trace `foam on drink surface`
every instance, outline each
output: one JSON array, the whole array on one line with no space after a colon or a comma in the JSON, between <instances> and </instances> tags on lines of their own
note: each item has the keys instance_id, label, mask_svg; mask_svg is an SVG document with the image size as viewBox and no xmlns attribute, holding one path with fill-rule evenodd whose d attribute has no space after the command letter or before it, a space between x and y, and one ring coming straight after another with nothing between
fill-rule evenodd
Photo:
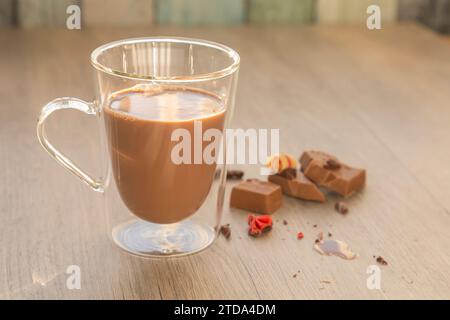
<instances>
[{"instance_id":1,"label":"foam on drink surface","mask_svg":"<svg viewBox=\"0 0 450 320\"><path fill-rule=\"evenodd\" d=\"M175 87L177 88L157 89L149 89L145 90L141 89L129 90L113 96L109 106L112 110L124 113L128 116L135 116L139 118L148 120L171 121L183 121L197 119L215 114L224 110L222 101L216 96L204 91Z\"/></svg>"}]
</instances>

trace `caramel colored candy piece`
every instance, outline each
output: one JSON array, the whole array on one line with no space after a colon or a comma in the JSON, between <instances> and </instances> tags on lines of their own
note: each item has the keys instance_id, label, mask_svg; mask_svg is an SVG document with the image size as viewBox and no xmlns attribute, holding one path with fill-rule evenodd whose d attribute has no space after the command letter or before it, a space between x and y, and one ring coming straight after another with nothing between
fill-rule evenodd
<instances>
[{"instance_id":1,"label":"caramel colored candy piece","mask_svg":"<svg viewBox=\"0 0 450 320\"><path fill-rule=\"evenodd\" d=\"M300 159L301 168L305 176L318 185L324 187L345 197L347 197L364 187L366 178L366 173L364 169L354 168L339 162L337 158L331 155L317 151L308 151L303 153Z\"/></svg>"},{"instance_id":2,"label":"caramel colored candy piece","mask_svg":"<svg viewBox=\"0 0 450 320\"><path fill-rule=\"evenodd\" d=\"M307 178L305 176L302 172L297 172L295 177L290 178L283 176L279 174L269 176L268 180L271 182L281 186L283 193L290 196L305 200L309 200L313 201L324 202L325 198L324 194L320 191L318 187Z\"/></svg>"},{"instance_id":3,"label":"caramel colored candy piece","mask_svg":"<svg viewBox=\"0 0 450 320\"><path fill-rule=\"evenodd\" d=\"M277 185L270 182L263 181L256 179L249 179L235 186L232 190L230 202L230 207L238 208L254 212L271 214L281 207L282 203L282 194L280 186Z\"/></svg>"}]
</instances>

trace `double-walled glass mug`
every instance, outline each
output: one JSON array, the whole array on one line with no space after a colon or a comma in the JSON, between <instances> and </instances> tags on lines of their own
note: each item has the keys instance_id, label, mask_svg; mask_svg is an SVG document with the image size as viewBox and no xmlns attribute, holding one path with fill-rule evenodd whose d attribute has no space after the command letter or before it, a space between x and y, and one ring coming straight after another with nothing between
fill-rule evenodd
<instances>
[{"instance_id":1,"label":"double-walled glass mug","mask_svg":"<svg viewBox=\"0 0 450 320\"><path fill-rule=\"evenodd\" d=\"M127 39L106 44L94 50L91 57L98 85L96 101L90 103L74 98L59 98L49 103L42 109L37 126L38 139L45 150L60 164L93 189L102 194L114 242L123 249L133 254L149 257L179 256L197 252L209 246L218 235L223 208L226 172L225 161L216 161L226 157L221 136L229 122L233 112L239 62L239 55L233 50L221 44L200 40L181 38L152 37L148 38ZM44 121L54 112L63 109L75 109L98 118L101 132L104 172L100 178L94 178L85 172L59 151L47 140ZM218 168L221 173L216 175Z\"/></svg>"}]
</instances>

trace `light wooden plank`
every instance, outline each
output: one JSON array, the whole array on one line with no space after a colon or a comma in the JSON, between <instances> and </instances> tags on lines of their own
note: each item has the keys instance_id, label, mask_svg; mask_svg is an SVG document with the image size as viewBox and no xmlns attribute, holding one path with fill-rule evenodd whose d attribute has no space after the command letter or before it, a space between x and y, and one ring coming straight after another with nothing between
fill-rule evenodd
<instances>
[{"instance_id":1,"label":"light wooden plank","mask_svg":"<svg viewBox=\"0 0 450 320\"><path fill-rule=\"evenodd\" d=\"M379 5L381 12L381 20L387 22L396 21L398 16L398 0L332 0L334 1L326 0L316 0L316 7L317 23L353 23L366 22L368 15L366 10L369 5Z\"/></svg>"},{"instance_id":2,"label":"light wooden plank","mask_svg":"<svg viewBox=\"0 0 450 320\"><path fill-rule=\"evenodd\" d=\"M250 0L249 5L249 21L252 23L300 23L311 22L313 18L313 0L306 0L302 1L292 0L286 0L282 1L274 0Z\"/></svg>"},{"instance_id":3,"label":"light wooden plank","mask_svg":"<svg viewBox=\"0 0 450 320\"><path fill-rule=\"evenodd\" d=\"M83 18L84 25L88 27L101 26L148 26L152 24L153 20L153 0L83 0L82 4Z\"/></svg>"},{"instance_id":4,"label":"light wooden plank","mask_svg":"<svg viewBox=\"0 0 450 320\"><path fill-rule=\"evenodd\" d=\"M422 18L423 18L424 12L429 1L427 0L398 0L398 16L399 20L416 20Z\"/></svg>"},{"instance_id":5,"label":"light wooden plank","mask_svg":"<svg viewBox=\"0 0 450 320\"><path fill-rule=\"evenodd\" d=\"M156 0L156 19L159 24L188 25L233 25L243 23L245 18L245 7L244 0L211 0L207 1L197 0Z\"/></svg>"},{"instance_id":6,"label":"light wooden plank","mask_svg":"<svg viewBox=\"0 0 450 320\"><path fill-rule=\"evenodd\" d=\"M66 30L0 30L0 37L9 45L0 50L0 68L8 77L0 77L0 92L4 105L0 130L0 236L0 298L171 299L188 298L363 299L425 298L429 299L450 298L450 240L447 235L450 228L450 172L442 161L449 158L450 111L447 107L450 96L445 79L450 76L450 44L426 29L412 24L401 24L373 32L360 27L336 26L288 26L221 28L177 28L173 27L88 29L73 33ZM114 246L107 236L107 218L102 212L101 199L58 166L42 151L35 138L36 115L44 104L55 97L72 95L91 101L95 95L95 86L88 60L89 52L101 43L121 38L162 34L197 37L222 42L238 50L242 59L238 95L233 127L280 128L282 150L294 154L310 148L326 150L337 155L345 161L368 169L368 185L363 192L348 200L350 212L346 217L333 211L334 197L322 205L284 197L284 207L274 214L275 226L265 238L254 239L247 237L246 212L228 209L224 221L232 224L232 238L227 242L223 237L203 253L186 258L164 261L146 260L127 255ZM91 172L97 172L98 150L96 120L64 112L49 123L49 134L66 153ZM318 231L332 231L333 237L347 241L360 256L353 262L319 255L311 249ZM373 255L382 255L390 264L382 269L382 290L368 290L366 268L374 262ZM82 272L82 290L67 290L65 269L71 264L80 265ZM258 176L258 167L242 166L248 178ZM306 234L300 242L295 235L300 230ZM283 218L290 222L286 227L282 223ZM300 270L297 278L291 276Z\"/></svg>"},{"instance_id":7,"label":"light wooden plank","mask_svg":"<svg viewBox=\"0 0 450 320\"><path fill-rule=\"evenodd\" d=\"M17 17L19 26L26 28L41 27L65 27L67 18L68 16L66 12L67 6L75 4L80 6L81 0L18 0L18 17Z\"/></svg>"},{"instance_id":8,"label":"light wooden plank","mask_svg":"<svg viewBox=\"0 0 450 320\"><path fill-rule=\"evenodd\" d=\"M436 0L431 2L427 2L424 6L423 12L423 16L420 17L420 21L422 21L427 25L437 31L444 33L450 33L450 0Z\"/></svg>"},{"instance_id":9,"label":"light wooden plank","mask_svg":"<svg viewBox=\"0 0 450 320\"><path fill-rule=\"evenodd\" d=\"M15 19L14 15L15 13L13 9L13 0L5 0L0 2L0 26L10 26L14 23Z\"/></svg>"}]
</instances>

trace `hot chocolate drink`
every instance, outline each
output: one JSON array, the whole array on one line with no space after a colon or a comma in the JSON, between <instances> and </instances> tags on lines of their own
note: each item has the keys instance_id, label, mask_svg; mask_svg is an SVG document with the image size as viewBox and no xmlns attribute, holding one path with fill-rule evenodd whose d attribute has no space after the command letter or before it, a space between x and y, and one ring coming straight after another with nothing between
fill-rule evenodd
<instances>
[{"instance_id":1,"label":"hot chocolate drink","mask_svg":"<svg viewBox=\"0 0 450 320\"><path fill-rule=\"evenodd\" d=\"M194 140L194 121L201 121L203 131L214 128L223 131L225 109L221 100L214 94L201 90L182 87L158 87L157 89L139 88L131 88L113 94L103 109L113 175L121 198L130 211L140 218L155 223L165 224L177 222L195 213L203 203L209 192L214 179L216 165L203 162L199 164L174 163L171 158L172 150L180 141L171 141L172 132L179 128L186 129ZM203 149L208 143L203 142ZM193 142L191 153L194 154Z\"/></svg>"}]
</instances>

